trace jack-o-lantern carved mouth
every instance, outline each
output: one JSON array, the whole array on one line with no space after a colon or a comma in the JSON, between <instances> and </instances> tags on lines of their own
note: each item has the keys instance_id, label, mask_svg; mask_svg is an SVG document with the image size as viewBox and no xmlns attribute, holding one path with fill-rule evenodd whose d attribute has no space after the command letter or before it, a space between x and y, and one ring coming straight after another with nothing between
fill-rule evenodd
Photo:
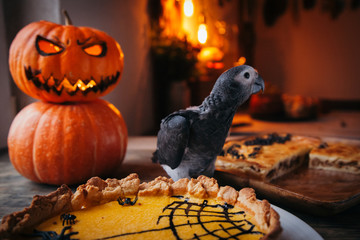
<instances>
[{"instance_id":1,"label":"jack-o-lantern carved mouth","mask_svg":"<svg viewBox=\"0 0 360 240\"><path fill-rule=\"evenodd\" d=\"M71 83L66 77L66 76L62 79L57 79L52 76L48 78L44 78L41 73L41 70L33 70L30 66L25 68L25 74L28 80L33 82L34 85L38 88L44 90L48 92L52 91L56 93L59 97L62 93L64 91L71 96L75 95L79 91L85 96L90 92L99 92L97 91L104 92L109 87L117 82L120 76L120 72L118 70L114 75L110 76L102 77L98 83L93 79L78 79L75 83Z\"/></svg>"}]
</instances>

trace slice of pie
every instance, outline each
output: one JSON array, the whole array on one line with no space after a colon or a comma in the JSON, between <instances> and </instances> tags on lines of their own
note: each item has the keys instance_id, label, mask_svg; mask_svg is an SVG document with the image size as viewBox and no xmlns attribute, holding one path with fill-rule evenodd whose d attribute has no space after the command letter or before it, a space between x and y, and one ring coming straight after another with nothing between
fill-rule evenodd
<instances>
[{"instance_id":1,"label":"slice of pie","mask_svg":"<svg viewBox=\"0 0 360 240\"><path fill-rule=\"evenodd\" d=\"M360 146L351 145L342 143L323 143L319 145L319 147L315 148L310 152L309 163L309 168L315 169L330 170L351 173L360 174Z\"/></svg>"},{"instance_id":2,"label":"slice of pie","mask_svg":"<svg viewBox=\"0 0 360 240\"><path fill-rule=\"evenodd\" d=\"M152 181L140 184L140 180L136 174L132 174L121 180L111 179L103 180L97 177L92 178L84 185L79 186L74 195L66 185L61 186L57 191L45 196L35 196L31 206L20 212L16 212L4 217L0 230L0 239L17 236L36 236L45 239L49 236L64 237L60 239L275 239L281 231L279 216L266 200L257 200L253 189L245 188L238 191L229 186L219 187L215 179L201 176L196 179L181 179L176 182L164 177L159 177Z\"/></svg>"},{"instance_id":3,"label":"slice of pie","mask_svg":"<svg viewBox=\"0 0 360 240\"><path fill-rule=\"evenodd\" d=\"M266 181L270 181L292 171L307 161L310 150L320 144L320 140L316 138L300 136L295 136L288 134L281 134L273 133L260 136L251 137L240 140L233 140L225 143L222 153L217 157L216 164L216 169L234 174L259 179Z\"/></svg>"}]
</instances>

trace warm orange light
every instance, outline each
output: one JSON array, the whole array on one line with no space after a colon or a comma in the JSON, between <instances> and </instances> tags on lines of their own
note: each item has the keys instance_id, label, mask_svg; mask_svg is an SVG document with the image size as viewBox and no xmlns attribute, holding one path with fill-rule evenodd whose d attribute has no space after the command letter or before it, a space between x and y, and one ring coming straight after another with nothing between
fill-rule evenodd
<instances>
[{"instance_id":1,"label":"warm orange light","mask_svg":"<svg viewBox=\"0 0 360 240\"><path fill-rule=\"evenodd\" d=\"M46 54L55 54L61 51L63 48L60 47L56 45L49 41L45 40L39 40L37 43L38 46L40 50Z\"/></svg>"},{"instance_id":2,"label":"warm orange light","mask_svg":"<svg viewBox=\"0 0 360 240\"><path fill-rule=\"evenodd\" d=\"M215 47L205 47L204 49L203 47L198 55L199 62L200 61L204 62L209 61L221 61L224 55L224 54L219 48Z\"/></svg>"},{"instance_id":3,"label":"warm orange light","mask_svg":"<svg viewBox=\"0 0 360 240\"><path fill-rule=\"evenodd\" d=\"M103 51L103 47L101 45L97 44L90 46L86 48L84 48L84 51L88 54L93 56L97 56L101 55Z\"/></svg>"},{"instance_id":4,"label":"warm orange light","mask_svg":"<svg viewBox=\"0 0 360 240\"><path fill-rule=\"evenodd\" d=\"M192 1L193 0L185 0L184 5L184 12L185 16L190 17L193 15L194 11L194 5Z\"/></svg>"},{"instance_id":5,"label":"warm orange light","mask_svg":"<svg viewBox=\"0 0 360 240\"><path fill-rule=\"evenodd\" d=\"M217 21L216 20L215 25L218 30L218 33L221 35L225 35L226 33L226 25L225 21Z\"/></svg>"},{"instance_id":6,"label":"warm orange light","mask_svg":"<svg viewBox=\"0 0 360 240\"><path fill-rule=\"evenodd\" d=\"M217 70L224 68L224 63L222 62L207 62L206 67L212 69L219 69Z\"/></svg>"},{"instance_id":7,"label":"warm orange light","mask_svg":"<svg viewBox=\"0 0 360 240\"><path fill-rule=\"evenodd\" d=\"M235 66L244 65L246 62L246 58L242 56L242 58L241 56L235 64Z\"/></svg>"},{"instance_id":8,"label":"warm orange light","mask_svg":"<svg viewBox=\"0 0 360 240\"><path fill-rule=\"evenodd\" d=\"M113 110L114 112L115 113L119 116L121 116L121 113L120 112L113 104L109 103L107 104L109 108Z\"/></svg>"},{"instance_id":9,"label":"warm orange light","mask_svg":"<svg viewBox=\"0 0 360 240\"><path fill-rule=\"evenodd\" d=\"M207 39L207 29L206 24L200 24L198 30L198 41L202 44L206 43Z\"/></svg>"}]
</instances>

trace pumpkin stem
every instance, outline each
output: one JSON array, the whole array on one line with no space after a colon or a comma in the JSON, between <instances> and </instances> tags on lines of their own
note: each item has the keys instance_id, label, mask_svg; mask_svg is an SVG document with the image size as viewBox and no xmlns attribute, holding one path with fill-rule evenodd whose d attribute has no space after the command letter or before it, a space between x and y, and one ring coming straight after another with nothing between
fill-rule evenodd
<instances>
[{"instance_id":1,"label":"pumpkin stem","mask_svg":"<svg viewBox=\"0 0 360 240\"><path fill-rule=\"evenodd\" d=\"M63 13L65 17L65 25L72 25L72 22L68 13L66 10L63 10Z\"/></svg>"}]
</instances>

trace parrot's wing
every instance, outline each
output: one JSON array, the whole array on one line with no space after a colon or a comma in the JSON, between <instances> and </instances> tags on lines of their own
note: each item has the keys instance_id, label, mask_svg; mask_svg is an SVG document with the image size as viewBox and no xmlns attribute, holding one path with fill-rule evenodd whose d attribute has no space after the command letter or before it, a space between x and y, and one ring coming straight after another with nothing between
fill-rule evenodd
<instances>
[{"instance_id":1,"label":"parrot's wing","mask_svg":"<svg viewBox=\"0 0 360 240\"><path fill-rule=\"evenodd\" d=\"M160 130L158 134L157 145L157 152L156 150L157 159L160 164L165 164L173 169L177 168L180 164L184 154L186 148L188 143L190 131L190 122L185 116L177 114L171 114L164 119L161 124Z\"/></svg>"}]
</instances>

